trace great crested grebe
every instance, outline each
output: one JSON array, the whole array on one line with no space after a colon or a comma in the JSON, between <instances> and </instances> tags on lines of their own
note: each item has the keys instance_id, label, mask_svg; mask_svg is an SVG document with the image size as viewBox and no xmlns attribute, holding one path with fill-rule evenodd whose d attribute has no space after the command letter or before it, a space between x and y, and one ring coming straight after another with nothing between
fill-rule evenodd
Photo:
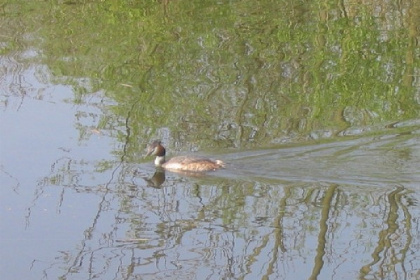
<instances>
[{"instance_id":1,"label":"great crested grebe","mask_svg":"<svg viewBox=\"0 0 420 280\"><path fill-rule=\"evenodd\" d=\"M166 151L159 140L155 140L148 147L146 156L153 155L157 156L154 162L157 167L161 167L168 170L175 171L181 171L198 172L211 171L219 169L224 167L224 163L219 160L214 160L203 157L193 156L180 156L172 158L166 162L165 157Z\"/></svg>"}]
</instances>

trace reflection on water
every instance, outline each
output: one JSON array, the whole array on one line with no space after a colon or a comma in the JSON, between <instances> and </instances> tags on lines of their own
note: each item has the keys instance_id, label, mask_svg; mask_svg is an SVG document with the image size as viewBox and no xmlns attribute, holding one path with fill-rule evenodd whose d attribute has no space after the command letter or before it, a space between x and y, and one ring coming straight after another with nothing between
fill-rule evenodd
<instances>
[{"instance_id":1,"label":"reflection on water","mask_svg":"<svg viewBox=\"0 0 420 280\"><path fill-rule=\"evenodd\" d=\"M45 235L40 243L59 239L63 241L47 246L53 255L46 258L31 250L31 264L27 270L50 279L64 278L103 279L239 279L323 279L335 274L338 279L390 278L396 275L398 279L415 279L418 275L419 218L418 167L419 140L415 131L401 133L357 138L314 145L304 145L230 153L223 158L230 163L227 169L199 177L190 177L155 169L152 163L136 164L119 162L110 171L98 172L88 168L92 163L86 162L81 170L80 163L70 157L54 165L50 176L38 184L32 203L27 206L27 231L32 234L37 232ZM59 227L42 229L40 217ZM70 179L58 178L59 174L78 177L70 184L64 184Z\"/></svg>"},{"instance_id":2,"label":"reflection on water","mask_svg":"<svg viewBox=\"0 0 420 280\"><path fill-rule=\"evenodd\" d=\"M35 140L37 149L23 141L7 144L20 150L19 156L28 155L27 160L16 162L10 150L3 151L2 182L7 188L2 189L3 202L1 243L8 267L20 264L19 274L25 278L66 279L264 279L323 279L335 275L336 279L357 279L380 278L415 279L419 273L419 216L420 149L419 128L415 125L377 132L373 135L337 139L326 142L275 147L243 151L231 151L219 156L229 164L226 169L199 178L155 170L152 162L136 163L115 160L106 149L114 143L113 138L95 134L85 145L75 145L66 137L44 145ZM71 131L72 119L51 118L49 114L40 114L35 118L25 108L43 108L46 113L56 105L35 101L27 101L18 114L3 114L6 120L13 124L11 117L19 117L29 124L40 121L50 125L37 128L39 140L50 131ZM8 132L12 139L24 139L22 131L2 124L2 132ZM62 103L64 116L74 116L76 108ZM13 269L4 269L7 279L17 272ZM9 169L15 164L26 171L22 173ZM48 167L43 178L39 179L40 169ZM17 249L26 255L16 254ZM51 152L51 145L58 148Z\"/></svg>"},{"instance_id":3,"label":"reflection on water","mask_svg":"<svg viewBox=\"0 0 420 280\"><path fill-rule=\"evenodd\" d=\"M1 159L0 169L1 279L420 279L420 134L418 81L417 10L411 0L389 8L390 2L356 6L345 1L338 7L311 2L304 7L289 0L279 6L273 1L170 1L37 1L11 1L1 6L0 66L0 111ZM198 176L157 171L151 162L142 160L143 144L157 137L165 139L173 152L213 150L227 165L226 169Z\"/></svg>"},{"instance_id":4,"label":"reflection on water","mask_svg":"<svg viewBox=\"0 0 420 280\"><path fill-rule=\"evenodd\" d=\"M144 178L148 184L147 185L151 187L158 188L160 188L165 181L166 177L165 176L165 170L161 169L157 169L151 178Z\"/></svg>"},{"instance_id":5,"label":"reflection on water","mask_svg":"<svg viewBox=\"0 0 420 280\"><path fill-rule=\"evenodd\" d=\"M74 244L73 248L59 254L52 267L47 267L39 260L35 260L34 268L43 269L49 278L77 276L83 278L110 278L117 273L117 278L129 278L137 275L147 279L227 279L245 278L260 279L267 277L281 279L297 278L301 279L322 278L334 274L342 278L347 277L351 279L395 274L408 279L416 273L416 253L414 249L418 244L418 218L418 198L412 191L401 186L377 187L368 188L352 185L324 183L265 183L260 181L219 179L195 181L173 175L160 190L150 186L119 182L108 186L103 192L96 191L97 202L81 219L92 224L85 229L86 236ZM59 267L65 267L65 273Z\"/></svg>"}]
</instances>

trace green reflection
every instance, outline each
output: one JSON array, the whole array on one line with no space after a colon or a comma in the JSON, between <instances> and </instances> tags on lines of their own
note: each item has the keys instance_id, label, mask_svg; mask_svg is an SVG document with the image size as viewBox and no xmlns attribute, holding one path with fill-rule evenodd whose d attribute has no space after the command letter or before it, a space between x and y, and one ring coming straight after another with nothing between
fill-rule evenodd
<instances>
[{"instance_id":1,"label":"green reflection","mask_svg":"<svg viewBox=\"0 0 420 280\"><path fill-rule=\"evenodd\" d=\"M415 27L419 17L418 8L409 13L400 13L397 6L378 12L373 6L321 1L309 3L302 1L268 1L261 1L74 1L22 2L12 1L4 6L5 13L12 14L22 5L26 17L21 19L35 31L42 60L52 71L55 82L73 84L75 91L74 103L81 104L101 90L116 104L102 107L104 113L98 125L101 130L121 130L121 138L129 141L133 147L141 147L152 138L166 138L172 142L181 143L180 149L198 149L202 147L242 147L329 137L336 135L349 128L417 118L419 111L418 80L419 64L418 31ZM126 137L128 127L131 131L130 138ZM414 6L414 2L406 2L408 6Z\"/></svg>"},{"instance_id":2,"label":"green reflection","mask_svg":"<svg viewBox=\"0 0 420 280\"><path fill-rule=\"evenodd\" d=\"M327 129L335 133L350 126L417 117L419 106L415 99L414 71L418 69L418 52L412 42L419 35L396 23L389 27L390 21L373 12L369 6L335 6L327 0L303 6L300 2L244 1L227 1L216 4L212 1L109 1L105 2L87 1L71 1L63 2L49 1L48 10L38 23L44 60L58 80L74 84L78 102L100 89L104 89L107 96L118 103L107 112L125 118L131 109L130 127L146 138L159 134L157 130L165 126L172 133L171 137L183 142L195 142L212 146L221 141L226 145L243 146L280 141L289 137L306 137L310 132ZM38 9L39 2L26 13L34 18L34 11ZM410 22L410 15L402 15L399 20ZM80 82L80 77L89 78L89 85ZM113 123L110 128L119 127L122 123ZM133 86L128 89L122 85ZM136 106L128 109L135 102Z\"/></svg>"}]
</instances>

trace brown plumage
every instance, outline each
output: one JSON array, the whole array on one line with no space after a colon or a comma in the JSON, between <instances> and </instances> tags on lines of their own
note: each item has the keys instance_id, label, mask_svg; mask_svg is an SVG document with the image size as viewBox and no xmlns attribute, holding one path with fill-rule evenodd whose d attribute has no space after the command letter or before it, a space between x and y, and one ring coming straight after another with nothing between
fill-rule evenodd
<instances>
[{"instance_id":1,"label":"brown plumage","mask_svg":"<svg viewBox=\"0 0 420 280\"><path fill-rule=\"evenodd\" d=\"M173 171L185 171L198 172L211 171L223 168L225 164L219 160L213 160L208 158L195 156L180 156L172 158L167 161L165 159L166 151L164 147L162 146L160 141L156 140L149 145L147 151L147 155L156 155L155 164L156 166Z\"/></svg>"}]
</instances>

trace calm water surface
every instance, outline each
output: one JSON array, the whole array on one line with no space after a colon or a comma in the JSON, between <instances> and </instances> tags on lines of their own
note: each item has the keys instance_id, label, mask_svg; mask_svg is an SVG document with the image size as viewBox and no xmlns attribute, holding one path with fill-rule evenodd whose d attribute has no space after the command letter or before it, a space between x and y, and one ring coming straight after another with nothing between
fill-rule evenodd
<instances>
[{"instance_id":1,"label":"calm water surface","mask_svg":"<svg viewBox=\"0 0 420 280\"><path fill-rule=\"evenodd\" d=\"M133 6L71 1L61 3L45 2L36 6L10 1L3 9L0 61L0 180L1 184L0 211L1 279L420 279L420 143L418 47L402 33L395 37L393 32L400 24L412 31L416 10L407 8L409 1L400 4L402 19L378 33L373 27L379 20L392 18L392 9L385 4L374 11L372 20L355 7L322 5L322 10L282 1L281 9L270 1L219 2L171 1ZM155 169L152 158L144 158L145 144L156 138L164 139L170 155L194 153L221 159L227 163L227 169L199 176L162 172ZM314 25L320 33L311 41L312 31ZM381 38L377 46L365 40ZM341 42L335 46L335 33ZM75 14L84 20L72 20ZM282 17L273 19L282 10Z\"/></svg>"},{"instance_id":2,"label":"calm water surface","mask_svg":"<svg viewBox=\"0 0 420 280\"><path fill-rule=\"evenodd\" d=\"M2 147L2 215L2 274L4 279L89 279L93 278L110 279L261 279L265 277L276 279L305 279L314 278L353 279L395 275L400 279L417 279L419 271L419 168L420 144L417 124L391 129L381 134L347 138L334 141L241 151L218 151L217 156L228 163L228 169L207 176L189 177L172 173L156 174L150 158L138 164L115 160L111 152L118 141L94 131L88 141L81 141L74 124L81 111L96 113L88 106L76 106L66 101L72 94L68 87L34 84L47 89L52 94L41 101L33 97L16 100L1 112ZM112 167L103 171L106 159Z\"/></svg>"}]
</instances>

